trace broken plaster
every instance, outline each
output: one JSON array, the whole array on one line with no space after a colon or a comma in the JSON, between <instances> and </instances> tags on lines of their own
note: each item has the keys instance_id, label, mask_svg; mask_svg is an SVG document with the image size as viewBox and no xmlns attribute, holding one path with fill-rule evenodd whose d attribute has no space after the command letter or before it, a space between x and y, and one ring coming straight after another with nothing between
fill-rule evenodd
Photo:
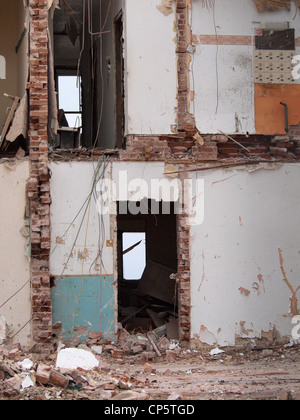
<instances>
[{"instance_id":1,"label":"broken plaster","mask_svg":"<svg viewBox=\"0 0 300 420\"><path fill-rule=\"evenodd\" d=\"M204 325L201 325L199 336L199 339L202 343L207 344L211 346L215 345L217 342L217 340L214 334L209 331Z\"/></svg>"},{"instance_id":2,"label":"broken plaster","mask_svg":"<svg viewBox=\"0 0 300 420\"><path fill-rule=\"evenodd\" d=\"M175 0L161 0L161 5L158 5L157 8L158 10L166 16L167 16L173 13L173 1Z\"/></svg>"}]
</instances>

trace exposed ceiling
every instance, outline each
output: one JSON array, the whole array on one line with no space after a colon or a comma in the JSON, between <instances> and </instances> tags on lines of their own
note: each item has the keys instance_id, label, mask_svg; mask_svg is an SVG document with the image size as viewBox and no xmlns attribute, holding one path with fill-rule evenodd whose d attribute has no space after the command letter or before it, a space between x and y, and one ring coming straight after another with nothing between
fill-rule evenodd
<instances>
[{"instance_id":1,"label":"exposed ceiling","mask_svg":"<svg viewBox=\"0 0 300 420\"><path fill-rule=\"evenodd\" d=\"M77 68L77 62L80 50L80 40L78 35L80 34L82 27L83 6L84 2L81 0L60 0L59 5L60 8L55 10L53 27L54 39L54 55L55 67L73 68Z\"/></svg>"}]
</instances>

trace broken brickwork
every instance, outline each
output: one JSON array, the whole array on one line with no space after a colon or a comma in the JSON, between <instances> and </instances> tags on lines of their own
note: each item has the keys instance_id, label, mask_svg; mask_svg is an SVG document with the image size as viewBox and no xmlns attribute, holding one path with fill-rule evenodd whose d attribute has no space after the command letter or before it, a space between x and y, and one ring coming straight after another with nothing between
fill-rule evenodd
<instances>
[{"instance_id":1,"label":"broken brickwork","mask_svg":"<svg viewBox=\"0 0 300 420\"><path fill-rule=\"evenodd\" d=\"M31 270L32 292L32 342L41 344L44 352L51 351L52 345L52 322L51 307L49 261L50 245L50 202L51 204L48 162L48 136L47 132L48 116L48 39L47 31L48 25L48 10L46 1L38 0L30 0L29 10L30 14L30 68L29 73L30 77L28 85L29 92L30 118L29 132L30 142L29 150L30 162L30 178L28 182L28 196L30 203L31 247Z\"/></svg>"}]
</instances>

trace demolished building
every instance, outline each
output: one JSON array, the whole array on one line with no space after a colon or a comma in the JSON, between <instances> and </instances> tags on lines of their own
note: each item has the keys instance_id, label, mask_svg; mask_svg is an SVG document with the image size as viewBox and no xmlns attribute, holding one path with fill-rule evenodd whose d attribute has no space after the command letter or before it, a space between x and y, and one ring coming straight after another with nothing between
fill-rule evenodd
<instances>
[{"instance_id":1,"label":"demolished building","mask_svg":"<svg viewBox=\"0 0 300 420\"><path fill-rule=\"evenodd\" d=\"M0 241L1 247L0 314L7 322L7 339L51 351L58 334L55 330L59 324L64 339L78 338L84 340L91 330L101 332L107 339L116 340L119 324L130 330L160 328L171 338L178 338L182 345L208 345L231 346L263 339L277 342L290 341L298 310L300 234L299 230L300 110L300 14L299 0L0 0L0 45L1 217ZM126 273L126 257L141 248L130 265L141 263L139 278Z\"/></svg>"}]
</instances>

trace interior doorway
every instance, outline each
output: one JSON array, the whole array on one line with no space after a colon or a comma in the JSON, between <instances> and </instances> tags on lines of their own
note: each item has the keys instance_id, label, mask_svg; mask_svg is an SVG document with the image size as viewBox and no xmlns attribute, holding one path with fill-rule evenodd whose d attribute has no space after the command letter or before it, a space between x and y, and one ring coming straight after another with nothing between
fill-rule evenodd
<instances>
[{"instance_id":1,"label":"interior doorway","mask_svg":"<svg viewBox=\"0 0 300 420\"><path fill-rule=\"evenodd\" d=\"M130 203L118 203L117 225L118 229L118 320L129 333L156 331L170 339L179 339L178 298L176 278L177 268L177 217L173 203L157 202L150 200L145 200L134 205L141 210L138 214L132 214L129 209Z\"/></svg>"}]
</instances>

